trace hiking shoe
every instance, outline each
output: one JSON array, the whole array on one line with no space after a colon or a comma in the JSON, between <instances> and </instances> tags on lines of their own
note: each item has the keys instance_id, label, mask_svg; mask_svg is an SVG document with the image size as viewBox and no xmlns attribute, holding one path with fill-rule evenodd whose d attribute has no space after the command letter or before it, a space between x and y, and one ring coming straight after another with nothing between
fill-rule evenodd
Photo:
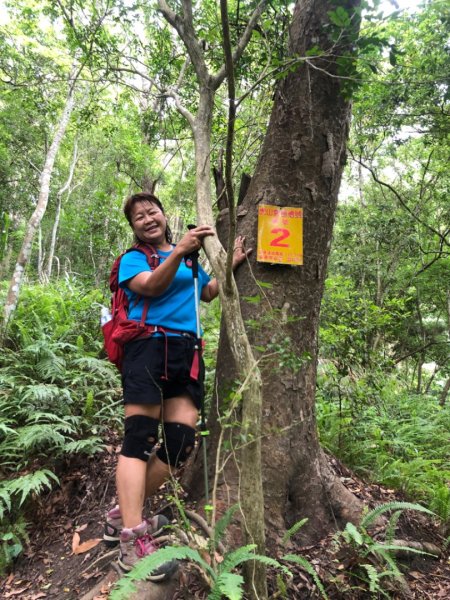
<instances>
[{"instance_id":1,"label":"hiking shoe","mask_svg":"<svg viewBox=\"0 0 450 600\"><path fill-rule=\"evenodd\" d=\"M119 566L126 572L130 571L136 564L141 559L155 552L158 548L157 543L147 532L147 522L143 521L141 524L133 528L122 528L120 535L120 551L118 561ZM164 563L146 577L147 581L161 582L170 578L178 570L178 561L172 560Z\"/></svg>"},{"instance_id":2,"label":"hiking shoe","mask_svg":"<svg viewBox=\"0 0 450 600\"><path fill-rule=\"evenodd\" d=\"M104 529L103 539L107 546L114 546L118 544L120 539L120 533L123 527L123 523L119 506L117 505L107 513ZM169 520L163 515L156 515L150 519L146 519L147 527L147 533L155 538L161 535L165 527L170 524Z\"/></svg>"}]
</instances>

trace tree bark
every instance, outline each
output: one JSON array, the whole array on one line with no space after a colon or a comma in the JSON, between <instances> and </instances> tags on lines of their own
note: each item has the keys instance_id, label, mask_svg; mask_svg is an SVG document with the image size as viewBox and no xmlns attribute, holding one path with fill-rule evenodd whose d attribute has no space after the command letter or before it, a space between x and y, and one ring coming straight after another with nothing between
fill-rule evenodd
<instances>
[{"instance_id":1,"label":"tree bark","mask_svg":"<svg viewBox=\"0 0 450 600\"><path fill-rule=\"evenodd\" d=\"M69 90L65 105L59 122L51 145L46 155L45 163L40 178L40 189L37 204L28 224L10 284L4 309L4 321L3 326L5 331L16 308L25 268L29 261L31 255L33 238L39 226L47 208L51 178L56 157L73 109L74 103L74 83L70 82Z\"/></svg>"},{"instance_id":2,"label":"tree bark","mask_svg":"<svg viewBox=\"0 0 450 600\"><path fill-rule=\"evenodd\" d=\"M446 402L447 397L450 390L450 377L449 377L446 382L442 391L440 395L439 402L440 406L444 407Z\"/></svg>"},{"instance_id":3,"label":"tree bark","mask_svg":"<svg viewBox=\"0 0 450 600\"><path fill-rule=\"evenodd\" d=\"M339 187L345 159L351 105L342 92L343 81L338 77L337 57L349 51L345 46L334 47L328 36L330 32L328 12L332 7L325 1L305 0L296 4L290 32L290 54L305 56L310 47L317 46L327 53L324 57L303 61L295 72L289 73L277 87L271 118L258 163L240 212L238 232L247 238L248 246L256 249L258 203L304 208L304 267L282 266L256 262L256 250L250 257L250 269L245 265L238 270L236 278L241 297L261 296L260 303L241 302L242 317L255 323L250 333L252 344L266 348L265 354L276 354L261 361L263 381L263 428L262 445L266 532L272 545L276 545L285 530L306 516L309 523L299 531L306 541L315 541L336 526L337 521L357 520L362 506L333 473L319 444L315 415L315 394L319 314ZM217 448L220 428L217 423L217 406L229 397L236 374L230 359L231 346L223 330L217 368L217 393L210 418L210 447L213 454ZM233 461L229 459L221 476L219 497L226 504L235 500L239 493L239 474ZM283 365L280 353L286 347L291 357L304 357L300 367L292 370ZM346 8L355 19L354 8L359 4L356 0L346 3ZM231 432L227 441L236 447L235 432ZM270 283L271 289L258 287L258 281Z\"/></svg>"}]
</instances>

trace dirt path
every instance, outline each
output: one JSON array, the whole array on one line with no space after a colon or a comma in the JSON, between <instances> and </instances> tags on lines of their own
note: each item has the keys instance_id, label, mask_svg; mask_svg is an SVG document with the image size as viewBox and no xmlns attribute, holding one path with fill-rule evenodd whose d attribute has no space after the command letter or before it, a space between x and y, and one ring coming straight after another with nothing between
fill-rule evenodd
<instances>
[{"instance_id":1,"label":"dirt path","mask_svg":"<svg viewBox=\"0 0 450 600\"><path fill-rule=\"evenodd\" d=\"M117 447L113 443L103 455L61 466L61 487L39 500L33 513L28 514L30 540L25 552L19 559L10 573L3 577L0 583L0 595L1 599L36 600L107 600L109 591L118 575L114 566L118 551L106 547L101 540L105 512L114 504L114 475ZM366 592L362 593L347 572L351 566L344 560L336 560L332 535L313 547L303 548L294 545L290 550L308 559L324 582L330 599L344 598L348 600L369 598ZM439 559L417 556L408 562L407 595L392 591L392 598L407 598L411 600L446 600L450 598L450 566L448 555L443 550ZM136 596L136 600L189 600L206 598L207 592L194 568L184 565L177 577L168 584L147 586L142 594ZM401 537L431 542L443 548L443 539L436 525L414 513L408 513L401 523ZM376 486L366 485L336 463L345 484L372 506L397 499L393 491ZM287 594L288 599L311 599L319 597L310 576L296 566ZM270 589L277 590L276 573L270 577Z\"/></svg>"}]
</instances>

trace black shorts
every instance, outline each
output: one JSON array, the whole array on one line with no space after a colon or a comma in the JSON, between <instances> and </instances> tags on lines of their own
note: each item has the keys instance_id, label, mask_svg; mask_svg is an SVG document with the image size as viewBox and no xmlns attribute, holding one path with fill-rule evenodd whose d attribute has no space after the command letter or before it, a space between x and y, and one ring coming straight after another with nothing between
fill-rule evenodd
<instances>
[{"instance_id":1,"label":"black shorts","mask_svg":"<svg viewBox=\"0 0 450 600\"><path fill-rule=\"evenodd\" d=\"M203 359L200 360L200 367L197 381L190 377L190 373L195 351L195 339L191 336L165 336L154 337L134 341L125 345L122 372L123 398L125 404L144 404L159 405L165 399L187 394L192 398L196 407L200 410L204 397L204 366Z\"/></svg>"}]
</instances>

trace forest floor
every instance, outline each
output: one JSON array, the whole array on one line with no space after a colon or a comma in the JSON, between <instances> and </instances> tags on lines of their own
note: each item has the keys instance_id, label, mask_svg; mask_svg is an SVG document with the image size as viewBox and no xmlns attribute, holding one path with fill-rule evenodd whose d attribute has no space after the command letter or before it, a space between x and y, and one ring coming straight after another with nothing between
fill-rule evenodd
<instances>
[{"instance_id":1,"label":"forest floor","mask_svg":"<svg viewBox=\"0 0 450 600\"><path fill-rule=\"evenodd\" d=\"M36 600L40 599L95 600L107 600L112 583L118 576L114 566L118 551L106 548L101 540L105 512L115 503L114 474L118 448L118 439L111 435L110 445L104 453L86 460L80 460L61 466L60 487L38 500L34 514L27 515L29 523L29 543L11 571L0 580L0 595L1 599ZM398 559L398 563L405 575L404 589L391 590L388 597L396 599L427 600L450 599L450 564L443 537L437 524L420 514L409 510L401 516L395 538L432 543L442 551L438 558L416 554L407 561ZM367 591L350 572L359 558L337 552L332 535L313 546L301 547L292 537L293 545L288 552L298 554L309 560L321 579L330 599L344 598L348 600L382 597ZM403 499L393 491L362 482L334 459L329 459L344 483L370 507L384 503ZM171 593L172 600L202 600L207 597L207 591L196 570L184 564L178 574ZM275 597L293 599L312 599L321 597L310 576L299 567L288 566L294 574L284 594L278 591ZM274 597L274 590L279 590L276 574L271 572L269 586ZM164 502L163 494L155 501ZM195 511L197 507L186 505Z\"/></svg>"}]
</instances>

